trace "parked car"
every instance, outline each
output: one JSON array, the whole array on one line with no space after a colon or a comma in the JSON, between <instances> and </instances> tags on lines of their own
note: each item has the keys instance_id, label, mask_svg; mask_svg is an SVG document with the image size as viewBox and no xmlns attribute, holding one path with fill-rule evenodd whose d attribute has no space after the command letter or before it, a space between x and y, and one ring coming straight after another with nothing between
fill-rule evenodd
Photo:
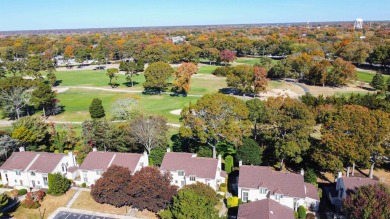
<instances>
[{"instance_id":1,"label":"parked car","mask_svg":"<svg viewBox=\"0 0 390 219\"><path fill-rule=\"evenodd\" d=\"M98 66L93 69L94 70L103 70L107 67L105 66Z\"/></svg>"}]
</instances>

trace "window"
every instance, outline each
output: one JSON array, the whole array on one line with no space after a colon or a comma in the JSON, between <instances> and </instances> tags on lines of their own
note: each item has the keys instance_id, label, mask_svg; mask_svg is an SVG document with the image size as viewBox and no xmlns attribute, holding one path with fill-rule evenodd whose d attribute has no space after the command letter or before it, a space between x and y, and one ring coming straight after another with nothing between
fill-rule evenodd
<instances>
[{"instance_id":1,"label":"window","mask_svg":"<svg viewBox=\"0 0 390 219\"><path fill-rule=\"evenodd\" d=\"M40 185L40 181L37 181L37 184Z\"/></svg>"},{"instance_id":2,"label":"window","mask_svg":"<svg viewBox=\"0 0 390 219\"><path fill-rule=\"evenodd\" d=\"M15 170L16 174L17 175L21 175L21 174L20 170Z\"/></svg>"},{"instance_id":3,"label":"window","mask_svg":"<svg viewBox=\"0 0 390 219\"><path fill-rule=\"evenodd\" d=\"M242 200L243 202L247 202L248 200L248 191L242 191Z\"/></svg>"},{"instance_id":4,"label":"window","mask_svg":"<svg viewBox=\"0 0 390 219\"><path fill-rule=\"evenodd\" d=\"M184 171L178 171L178 176L184 176Z\"/></svg>"},{"instance_id":5,"label":"window","mask_svg":"<svg viewBox=\"0 0 390 219\"><path fill-rule=\"evenodd\" d=\"M259 190L261 194L266 194L267 193L267 189L265 188L260 188Z\"/></svg>"},{"instance_id":6,"label":"window","mask_svg":"<svg viewBox=\"0 0 390 219\"><path fill-rule=\"evenodd\" d=\"M48 184L48 178L49 177L45 176L43 178L43 183L46 187Z\"/></svg>"},{"instance_id":7,"label":"window","mask_svg":"<svg viewBox=\"0 0 390 219\"><path fill-rule=\"evenodd\" d=\"M100 175L100 171L98 170L96 170L96 175Z\"/></svg>"},{"instance_id":8,"label":"window","mask_svg":"<svg viewBox=\"0 0 390 219\"><path fill-rule=\"evenodd\" d=\"M84 182L88 182L88 180L87 173L85 171L83 174Z\"/></svg>"},{"instance_id":9,"label":"window","mask_svg":"<svg viewBox=\"0 0 390 219\"><path fill-rule=\"evenodd\" d=\"M5 174L6 180L8 183L8 176L9 175Z\"/></svg>"},{"instance_id":10,"label":"window","mask_svg":"<svg viewBox=\"0 0 390 219\"><path fill-rule=\"evenodd\" d=\"M35 176L35 172L30 172L31 176Z\"/></svg>"},{"instance_id":11,"label":"window","mask_svg":"<svg viewBox=\"0 0 390 219\"><path fill-rule=\"evenodd\" d=\"M189 180L190 178L190 181L195 181L196 179L196 177L194 176L190 176Z\"/></svg>"},{"instance_id":12,"label":"window","mask_svg":"<svg viewBox=\"0 0 390 219\"><path fill-rule=\"evenodd\" d=\"M283 195L281 194L275 194L276 201L277 199L279 201L282 197L283 199Z\"/></svg>"}]
</instances>

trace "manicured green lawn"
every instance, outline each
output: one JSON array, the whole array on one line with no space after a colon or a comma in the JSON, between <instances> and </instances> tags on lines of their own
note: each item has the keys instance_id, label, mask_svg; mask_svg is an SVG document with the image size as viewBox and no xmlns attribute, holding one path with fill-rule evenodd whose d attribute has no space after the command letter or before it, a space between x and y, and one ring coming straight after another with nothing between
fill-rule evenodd
<instances>
[{"instance_id":1,"label":"manicured green lawn","mask_svg":"<svg viewBox=\"0 0 390 219\"><path fill-rule=\"evenodd\" d=\"M357 79L358 81L362 81L365 82L370 83L375 74L373 73L358 71L357 72ZM385 79L386 82L390 76L388 75L383 75Z\"/></svg>"},{"instance_id":2,"label":"manicured green lawn","mask_svg":"<svg viewBox=\"0 0 390 219\"><path fill-rule=\"evenodd\" d=\"M258 63L259 63L260 58L253 58L242 57L238 58L234 61L237 63L243 64L254 65ZM272 65L275 65L278 61L279 60L272 60Z\"/></svg>"},{"instance_id":3,"label":"manicured green lawn","mask_svg":"<svg viewBox=\"0 0 390 219\"><path fill-rule=\"evenodd\" d=\"M109 87L109 79L106 75L106 71L102 70L103 71L85 70L77 70L73 71L60 71L55 73L60 86L90 86ZM135 83L135 87L142 87L142 84L145 80L143 74L140 74L132 78ZM119 84L119 88L125 88L127 83L125 75L119 75L118 73L118 78L117 83Z\"/></svg>"},{"instance_id":4,"label":"manicured green lawn","mask_svg":"<svg viewBox=\"0 0 390 219\"><path fill-rule=\"evenodd\" d=\"M208 65L202 65L204 66L200 66L198 69L198 74L211 74L214 69L215 71L215 69L220 66L218 66L210 65L212 66Z\"/></svg>"},{"instance_id":5,"label":"manicured green lawn","mask_svg":"<svg viewBox=\"0 0 390 219\"><path fill-rule=\"evenodd\" d=\"M170 111L180 109L189 104L190 101L195 102L200 97L172 97L169 95L152 95L132 94L117 92L98 91L79 89L71 89L63 93L59 93L58 96L60 104L64 106L65 111L52 119L62 121L78 121L80 122L90 118L89 111L89 106L93 98L99 98L103 101L103 106L105 110L107 119L111 119L112 104L116 99L131 95L139 96L139 102L141 109L145 112L167 116L169 122L178 124L180 116L171 114Z\"/></svg>"}]
</instances>

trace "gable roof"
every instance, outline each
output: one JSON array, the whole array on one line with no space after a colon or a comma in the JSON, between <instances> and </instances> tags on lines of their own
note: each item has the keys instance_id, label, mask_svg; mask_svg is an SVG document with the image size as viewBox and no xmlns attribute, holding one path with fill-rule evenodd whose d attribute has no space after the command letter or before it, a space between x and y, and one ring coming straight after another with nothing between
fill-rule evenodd
<instances>
[{"instance_id":1,"label":"gable roof","mask_svg":"<svg viewBox=\"0 0 390 219\"><path fill-rule=\"evenodd\" d=\"M341 180L343 180L344 185L346 190L352 190L356 188L357 187L359 187L367 185L373 185L379 182L369 178L351 177L341 177L340 181Z\"/></svg>"},{"instance_id":2,"label":"gable roof","mask_svg":"<svg viewBox=\"0 0 390 219\"><path fill-rule=\"evenodd\" d=\"M237 218L240 219L295 219L294 215L294 211L286 206L284 206L275 201L271 199L264 199L262 200L256 201L239 205L238 213Z\"/></svg>"},{"instance_id":3,"label":"gable roof","mask_svg":"<svg viewBox=\"0 0 390 219\"><path fill-rule=\"evenodd\" d=\"M109 166L115 165L124 167L128 168L131 172L132 173L134 173L137 165L142 155L143 154L130 153L108 152L97 151L95 152L90 152L85 159L81 165L79 169L84 170L103 170L103 171L107 170Z\"/></svg>"},{"instance_id":4,"label":"gable roof","mask_svg":"<svg viewBox=\"0 0 390 219\"><path fill-rule=\"evenodd\" d=\"M41 152L30 152L24 151L22 152L13 152L11 156L6 160L0 168L2 170L18 170L25 171L29 170L38 172L47 173L52 172L64 156L68 156L64 154L53 153Z\"/></svg>"},{"instance_id":5,"label":"gable roof","mask_svg":"<svg viewBox=\"0 0 390 219\"><path fill-rule=\"evenodd\" d=\"M317 200L320 200L317 189L317 187L312 184L308 183L305 182L304 185L305 183L306 193L306 197Z\"/></svg>"},{"instance_id":6,"label":"gable roof","mask_svg":"<svg viewBox=\"0 0 390 219\"><path fill-rule=\"evenodd\" d=\"M238 187L247 188L251 188L256 189L262 187L264 187L271 191L271 193L276 193L281 194L292 197L298 197L302 198L306 197L304 184L304 180L303 176L299 174L283 172L275 171L268 167L258 166L253 166L243 165L240 166L239 175Z\"/></svg>"},{"instance_id":7,"label":"gable roof","mask_svg":"<svg viewBox=\"0 0 390 219\"><path fill-rule=\"evenodd\" d=\"M161 165L160 170L165 171L176 171L180 170L184 171L186 176L194 175L194 176L202 178L211 179L215 179L218 166L218 159L210 158L198 157L192 156L194 155L190 153L174 152L167 152L164 157Z\"/></svg>"}]
</instances>

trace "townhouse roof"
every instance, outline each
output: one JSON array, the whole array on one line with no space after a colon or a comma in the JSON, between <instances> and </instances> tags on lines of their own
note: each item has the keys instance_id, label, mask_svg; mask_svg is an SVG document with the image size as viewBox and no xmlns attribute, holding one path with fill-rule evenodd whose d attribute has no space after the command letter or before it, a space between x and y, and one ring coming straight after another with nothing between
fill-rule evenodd
<instances>
[{"instance_id":1,"label":"townhouse roof","mask_svg":"<svg viewBox=\"0 0 390 219\"><path fill-rule=\"evenodd\" d=\"M294 211L286 206L284 206L275 201L271 199L264 199L262 200L256 201L239 205L238 214L237 218L240 219L282 219L280 218L287 219L294 219Z\"/></svg>"},{"instance_id":2,"label":"townhouse roof","mask_svg":"<svg viewBox=\"0 0 390 219\"><path fill-rule=\"evenodd\" d=\"M76 172L79 168L80 167L73 166L68 168L67 167L67 172L72 173Z\"/></svg>"},{"instance_id":3,"label":"townhouse roof","mask_svg":"<svg viewBox=\"0 0 390 219\"><path fill-rule=\"evenodd\" d=\"M357 187L359 187L367 185L373 185L379 182L369 178L351 177L341 177L341 181L342 180L346 190L352 190L356 188Z\"/></svg>"},{"instance_id":4,"label":"townhouse roof","mask_svg":"<svg viewBox=\"0 0 390 219\"><path fill-rule=\"evenodd\" d=\"M302 175L293 173L283 172L273 170L269 167L259 166L252 166L244 165L240 166L239 175L238 187L251 189L266 188L273 194L281 194L286 196L293 197L305 198L306 196L304 184L304 179Z\"/></svg>"},{"instance_id":5,"label":"townhouse roof","mask_svg":"<svg viewBox=\"0 0 390 219\"><path fill-rule=\"evenodd\" d=\"M68 156L69 155L55 153L39 152L35 152L23 151L21 152L13 152L11 156L6 160L0 168L2 170L14 170L29 171L27 170L39 172L46 173L52 172L64 156Z\"/></svg>"},{"instance_id":6,"label":"townhouse roof","mask_svg":"<svg viewBox=\"0 0 390 219\"><path fill-rule=\"evenodd\" d=\"M306 193L306 197L317 200L320 200L318 193L317 187L312 184L308 183L305 182L304 185L305 183Z\"/></svg>"},{"instance_id":7,"label":"townhouse roof","mask_svg":"<svg viewBox=\"0 0 390 219\"><path fill-rule=\"evenodd\" d=\"M218 166L218 159L212 158L197 157L190 153L174 152L167 152L164 157L161 165L160 170L165 171L184 171L186 176L195 176L200 178L213 179L216 177L217 170Z\"/></svg>"},{"instance_id":8,"label":"townhouse roof","mask_svg":"<svg viewBox=\"0 0 390 219\"><path fill-rule=\"evenodd\" d=\"M103 171L107 170L110 166L115 165L125 167L129 169L132 173L134 173L138 163L142 155L143 154L130 153L108 152L97 151L95 152L90 152L85 159L81 165L79 169L82 170L103 170Z\"/></svg>"}]
</instances>

